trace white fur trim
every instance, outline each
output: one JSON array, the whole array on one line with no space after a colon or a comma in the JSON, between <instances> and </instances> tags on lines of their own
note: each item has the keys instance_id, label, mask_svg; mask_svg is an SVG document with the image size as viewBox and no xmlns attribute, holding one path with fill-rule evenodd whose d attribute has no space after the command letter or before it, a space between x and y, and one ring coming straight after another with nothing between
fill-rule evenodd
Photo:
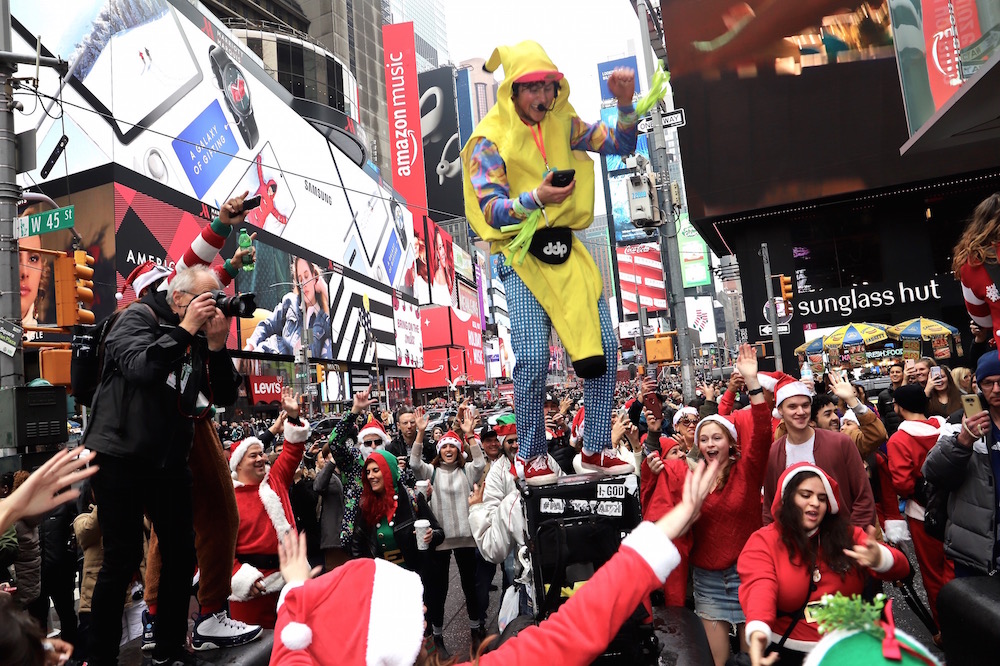
<instances>
[{"instance_id":1,"label":"white fur trim","mask_svg":"<svg viewBox=\"0 0 1000 666\"><path fill-rule=\"evenodd\" d=\"M974 305L981 305L985 303L985 300L979 298L973 291L973 290L964 284L961 285L964 299L968 302Z\"/></svg>"},{"instance_id":2,"label":"white fur trim","mask_svg":"<svg viewBox=\"0 0 1000 666\"><path fill-rule=\"evenodd\" d=\"M889 548L882 544L877 544L881 554L881 559L878 566L872 568L872 570L878 573L886 573L893 565L894 559Z\"/></svg>"},{"instance_id":3,"label":"white fur trim","mask_svg":"<svg viewBox=\"0 0 1000 666\"><path fill-rule=\"evenodd\" d=\"M793 381L783 384L775 393L775 404L777 408L785 400L791 397L798 396L803 396L812 399L813 392L803 383L799 381Z\"/></svg>"},{"instance_id":4,"label":"white fur trim","mask_svg":"<svg viewBox=\"0 0 1000 666\"><path fill-rule=\"evenodd\" d=\"M284 439L290 443L300 443L304 442L309 438L311 431L309 423L305 419L301 419L302 426L297 426L286 419L284 426Z\"/></svg>"},{"instance_id":5,"label":"white fur trim","mask_svg":"<svg viewBox=\"0 0 1000 666\"><path fill-rule=\"evenodd\" d=\"M411 664L415 662L423 641L423 587L419 576L385 560L374 559L375 566L367 637L366 664ZM387 623L386 618L392 618L392 623Z\"/></svg>"},{"instance_id":6,"label":"white fur trim","mask_svg":"<svg viewBox=\"0 0 1000 666\"><path fill-rule=\"evenodd\" d=\"M734 423L723 416L715 414L706 417L697 424L695 431L695 441L697 446L698 436L703 426L708 423L714 423L723 427L729 434L734 442L738 442L738 434Z\"/></svg>"},{"instance_id":7,"label":"white fur trim","mask_svg":"<svg viewBox=\"0 0 1000 666\"><path fill-rule=\"evenodd\" d=\"M769 625L762 621L758 620L753 620L746 623L744 631L746 641L749 646L751 637L754 632L761 632L770 639L772 634Z\"/></svg>"},{"instance_id":8,"label":"white fur trim","mask_svg":"<svg viewBox=\"0 0 1000 666\"><path fill-rule=\"evenodd\" d=\"M686 406L677 410L674 415L672 419L672 425L676 427L681 419L686 415L698 416L698 411L692 407Z\"/></svg>"},{"instance_id":9,"label":"white fur trim","mask_svg":"<svg viewBox=\"0 0 1000 666\"><path fill-rule=\"evenodd\" d=\"M258 569L244 562L232 577L231 584L231 593L230 600L237 601L246 601L250 599L250 591L255 582L262 577L262 573Z\"/></svg>"},{"instance_id":10,"label":"white fur trim","mask_svg":"<svg viewBox=\"0 0 1000 666\"><path fill-rule=\"evenodd\" d=\"M450 443L456 447L461 451L463 448L463 443L460 438L454 437L450 437L445 434L436 444L436 450L438 454L446 443Z\"/></svg>"},{"instance_id":11,"label":"white fur trim","mask_svg":"<svg viewBox=\"0 0 1000 666\"><path fill-rule=\"evenodd\" d=\"M364 427L359 430L358 435L358 441L363 443L366 436L375 434L379 436L383 444L387 444L390 442L390 438L383 428L375 426L371 427Z\"/></svg>"},{"instance_id":12,"label":"white fur trim","mask_svg":"<svg viewBox=\"0 0 1000 666\"><path fill-rule=\"evenodd\" d=\"M665 582L670 572L680 564L681 557L677 549L669 538L657 526L650 522L644 520L622 541L622 546L630 547L637 552L650 567L661 583Z\"/></svg>"},{"instance_id":13,"label":"white fur trim","mask_svg":"<svg viewBox=\"0 0 1000 666\"><path fill-rule=\"evenodd\" d=\"M822 469L814 465L804 465L795 469L794 472L786 474L783 478L779 494L783 495L792 478L804 472L812 472L817 474L821 480L828 497L828 501L831 513L835 514L839 512L839 506L828 477Z\"/></svg>"},{"instance_id":14,"label":"white fur trim","mask_svg":"<svg viewBox=\"0 0 1000 666\"><path fill-rule=\"evenodd\" d=\"M885 523L884 535L887 541L894 543L899 543L911 540L911 537L906 520L886 520Z\"/></svg>"},{"instance_id":15,"label":"white fur trim","mask_svg":"<svg viewBox=\"0 0 1000 666\"><path fill-rule=\"evenodd\" d=\"M312 631L308 625L296 622L290 622L284 627L280 633L280 640L282 644L290 650L303 650L311 645L313 637Z\"/></svg>"},{"instance_id":16,"label":"white fur trim","mask_svg":"<svg viewBox=\"0 0 1000 666\"><path fill-rule=\"evenodd\" d=\"M776 387L780 377L785 375L782 373L778 373L758 372L757 379L761 387L768 391L773 393Z\"/></svg>"},{"instance_id":17,"label":"white fur trim","mask_svg":"<svg viewBox=\"0 0 1000 666\"><path fill-rule=\"evenodd\" d=\"M259 445L263 448L263 443L256 437L251 436L242 440L237 447L231 450L231 454L229 462L232 478L237 480L237 468L242 459L245 455L250 447L255 444Z\"/></svg>"},{"instance_id":18,"label":"white fur trim","mask_svg":"<svg viewBox=\"0 0 1000 666\"><path fill-rule=\"evenodd\" d=\"M289 592L297 588L304 586L305 581L296 581L292 582L286 582L281 590L277 604L277 609L280 609L283 604L286 597Z\"/></svg>"},{"instance_id":19,"label":"white fur trim","mask_svg":"<svg viewBox=\"0 0 1000 666\"><path fill-rule=\"evenodd\" d=\"M935 436L939 434L940 425L932 425L923 421L902 421L897 429L913 437L918 437Z\"/></svg>"},{"instance_id":20,"label":"white fur trim","mask_svg":"<svg viewBox=\"0 0 1000 666\"><path fill-rule=\"evenodd\" d=\"M285 534L292 528L285 514L284 509L277 494L269 485L269 473L260 484L258 488L258 495L267 514L276 532L279 542L283 539Z\"/></svg>"}]
</instances>

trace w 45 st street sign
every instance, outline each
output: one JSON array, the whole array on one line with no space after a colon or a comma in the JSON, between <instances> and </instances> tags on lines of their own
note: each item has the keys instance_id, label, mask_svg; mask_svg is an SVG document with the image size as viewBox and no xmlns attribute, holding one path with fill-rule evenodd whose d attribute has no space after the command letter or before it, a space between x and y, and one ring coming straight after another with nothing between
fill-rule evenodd
<instances>
[{"instance_id":1,"label":"w 45 st street sign","mask_svg":"<svg viewBox=\"0 0 1000 666\"><path fill-rule=\"evenodd\" d=\"M22 238L57 231L73 227L75 222L75 207L71 205L65 207L21 217L15 218L15 237Z\"/></svg>"}]
</instances>

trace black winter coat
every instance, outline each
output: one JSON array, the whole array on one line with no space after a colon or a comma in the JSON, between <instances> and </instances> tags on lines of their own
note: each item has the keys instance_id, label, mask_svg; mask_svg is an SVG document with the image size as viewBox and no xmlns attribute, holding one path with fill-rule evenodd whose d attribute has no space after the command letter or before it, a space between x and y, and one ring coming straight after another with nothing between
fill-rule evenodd
<instances>
[{"instance_id":1,"label":"black winter coat","mask_svg":"<svg viewBox=\"0 0 1000 666\"><path fill-rule=\"evenodd\" d=\"M415 517L410 500L397 501L397 510L393 517L393 531L395 540L403 558L401 566L412 571L421 572L424 559L424 555L434 549L444 541L444 533L423 495L416 493L417 512ZM351 547L352 557L377 558L379 553L376 528L366 524L363 512L359 509L356 520ZM426 519L431 523L432 539L428 549L422 551L417 548L413 522L418 519ZM400 498L407 496L408 490L397 483L396 492Z\"/></svg>"},{"instance_id":2,"label":"black winter coat","mask_svg":"<svg viewBox=\"0 0 1000 666\"><path fill-rule=\"evenodd\" d=\"M159 468L186 463L193 439L194 425L191 417L203 411L196 405L198 390L213 404L226 407L236 401L241 378L227 349L210 352L204 335L193 336L179 326L180 321L167 304L165 292L154 292L145 296L122 313L107 336L102 380L95 394L92 417L81 442L85 447L102 453L124 458L135 458ZM188 381L168 385L168 379L188 376Z\"/></svg>"}]
</instances>

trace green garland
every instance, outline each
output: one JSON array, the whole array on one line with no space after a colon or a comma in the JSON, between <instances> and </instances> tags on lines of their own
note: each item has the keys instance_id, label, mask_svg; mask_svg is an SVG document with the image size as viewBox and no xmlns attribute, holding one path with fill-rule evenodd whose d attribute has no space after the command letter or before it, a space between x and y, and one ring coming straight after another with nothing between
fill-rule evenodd
<instances>
[{"instance_id":1,"label":"green garland","mask_svg":"<svg viewBox=\"0 0 1000 666\"><path fill-rule=\"evenodd\" d=\"M828 633L838 629L848 631L856 630L874 634L880 641L886 634L878 623L881 618L886 598L884 594L877 594L873 603L869 604L859 595L854 595L848 598L839 592L834 595L824 595L821 599L823 605L812 611L812 615L817 621L819 633Z\"/></svg>"}]
</instances>

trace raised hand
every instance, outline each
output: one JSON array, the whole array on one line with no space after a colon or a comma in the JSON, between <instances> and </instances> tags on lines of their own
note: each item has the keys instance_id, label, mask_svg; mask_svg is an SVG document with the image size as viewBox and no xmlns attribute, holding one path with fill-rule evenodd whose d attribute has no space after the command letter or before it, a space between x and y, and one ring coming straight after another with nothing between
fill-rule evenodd
<instances>
[{"instance_id":1,"label":"raised hand","mask_svg":"<svg viewBox=\"0 0 1000 666\"><path fill-rule=\"evenodd\" d=\"M426 431L429 421L429 419L423 407L418 407L415 411L415 419L418 433L422 435Z\"/></svg>"},{"instance_id":2,"label":"raised hand","mask_svg":"<svg viewBox=\"0 0 1000 666\"><path fill-rule=\"evenodd\" d=\"M282 576L287 583L303 582L318 575L323 568L319 567L311 568L307 558L307 545L305 533L299 533L293 528L286 532L283 538L279 540L278 547L279 563Z\"/></svg>"},{"instance_id":3,"label":"raised hand","mask_svg":"<svg viewBox=\"0 0 1000 666\"><path fill-rule=\"evenodd\" d=\"M744 380L749 383L751 378L756 378L758 369L758 365L755 348L748 344L742 344L739 348L736 366Z\"/></svg>"},{"instance_id":4,"label":"raised hand","mask_svg":"<svg viewBox=\"0 0 1000 666\"><path fill-rule=\"evenodd\" d=\"M838 397L843 400L850 406L853 406L852 403L856 404L858 400L856 388L846 379L841 376L839 372L830 372L828 375L828 383Z\"/></svg>"},{"instance_id":5,"label":"raised hand","mask_svg":"<svg viewBox=\"0 0 1000 666\"><path fill-rule=\"evenodd\" d=\"M299 414L299 395L295 393L294 388L286 386L282 388L281 397L281 406L288 418L297 419Z\"/></svg>"},{"instance_id":6,"label":"raised hand","mask_svg":"<svg viewBox=\"0 0 1000 666\"><path fill-rule=\"evenodd\" d=\"M252 244L247 248L242 247L238 248L231 259L230 262L234 268L239 269L243 267L244 263L254 263L256 258L256 247ZM257 233L256 231L249 235L252 242L256 240Z\"/></svg>"},{"instance_id":7,"label":"raised hand","mask_svg":"<svg viewBox=\"0 0 1000 666\"><path fill-rule=\"evenodd\" d=\"M877 533L873 526L869 526L866 530L867 538L863 545L854 545L852 549L843 549L844 554L853 559L863 566L869 568L874 568L879 566L882 562L883 553L876 539Z\"/></svg>"},{"instance_id":8,"label":"raised hand","mask_svg":"<svg viewBox=\"0 0 1000 666\"><path fill-rule=\"evenodd\" d=\"M4 531L17 520L27 516L34 516L43 514L62 504L75 500L79 495L79 491L69 487L74 484L93 475L98 470L97 466L85 467L95 459L96 453L78 448L73 450L65 449L57 453L32 474L0 504L0 531Z\"/></svg>"},{"instance_id":9,"label":"raised hand","mask_svg":"<svg viewBox=\"0 0 1000 666\"><path fill-rule=\"evenodd\" d=\"M699 461L696 467L686 475L681 502L676 505L671 511L655 523L669 539L674 540L686 533L690 526L697 518L704 501L715 482L719 470L720 462L716 459L706 467L704 460Z\"/></svg>"},{"instance_id":10,"label":"raised hand","mask_svg":"<svg viewBox=\"0 0 1000 666\"><path fill-rule=\"evenodd\" d=\"M370 385L361 391L354 394L351 412L358 415L376 401L370 397L372 387Z\"/></svg>"},{"instance_id":11,"label":"raised hand","mask_svg":"<svg viewBox=\"0 0 1000 666\"><path fill-rule=\"evenodd\" d=\"M219 219L221 223L231 226L235 226L244 222L247 212L243 210L243 202L250 192L246 190L244 193L236 197L230 199L220 208Z\"/></svg>"}]
</instances>

